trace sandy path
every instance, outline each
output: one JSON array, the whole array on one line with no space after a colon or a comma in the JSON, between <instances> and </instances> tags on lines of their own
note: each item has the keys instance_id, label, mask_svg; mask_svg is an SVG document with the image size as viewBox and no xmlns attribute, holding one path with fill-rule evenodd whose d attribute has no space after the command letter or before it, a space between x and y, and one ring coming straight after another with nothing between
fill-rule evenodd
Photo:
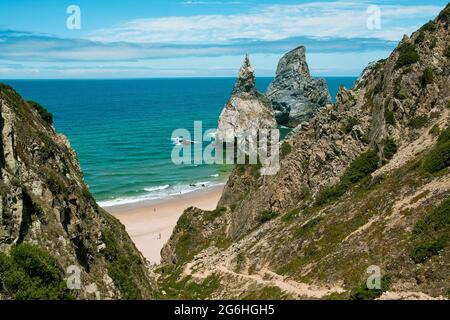
<instances>
[{"instance_id":1,"label":"sandy path","mask_svg":"<svg viewBox=\"0 0 450 320\"><path fill-rule=\"evenodd\" d=\"M104 208L121 221L137 247L147 259L151 263L160 263L160 252L165 242L169 239L176 224L179 218L185 209L191 206L197 207L206 210L211 210L215 209L222 193L223 186L219 186L208 190L196 192L195 193L174 197L168 200L150 203Z\"/></svg>"}]
</instances>

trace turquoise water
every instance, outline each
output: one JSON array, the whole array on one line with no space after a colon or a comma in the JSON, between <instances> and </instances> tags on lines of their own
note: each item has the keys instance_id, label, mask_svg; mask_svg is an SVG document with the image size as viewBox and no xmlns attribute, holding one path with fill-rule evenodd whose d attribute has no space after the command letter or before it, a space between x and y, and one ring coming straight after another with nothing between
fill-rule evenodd
<instances>
[{"instance_id":1,"label":"turquoise water","mask_svg":"<svg viewBox=\"0 0 450 320\"><path fill-rule=\"evenodd\" d=\"M185 128L193 133L194 121L202 120L204 130L216 128L218 117L231 92L235 79L231 78L213 78L209 79L160 79L118 80L5 80L1 81L13 86L26 100L34 100L40 103L53 113L56 129L66 135L77 153L86 181L97 200L104 206L136 202L144 200L156 199L176 194L188 192L221 183L229 170L226 166L212 165L173 165L171 159L171 153L173 146L171 139L172 131L178 128ZM332 97L336 95L339 85L351 87L356 78L334 78L326 78ZM260 78L256 81L260 91L265 91L272 78Z\"/></svg>"}]
</instances>

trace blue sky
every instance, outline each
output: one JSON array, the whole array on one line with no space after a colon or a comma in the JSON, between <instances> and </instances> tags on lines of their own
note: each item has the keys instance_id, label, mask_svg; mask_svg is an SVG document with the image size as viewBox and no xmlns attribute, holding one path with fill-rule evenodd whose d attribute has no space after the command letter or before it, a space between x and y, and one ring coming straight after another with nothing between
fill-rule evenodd
<instances>
[{"instance_id":1,"label":"blue sky","mask_svg":"<svg viewBox=\"0 0 450 320\"><path fill-rule=\"evenodd\" d=\"M89 0L56 1L50 0L0 0L0 78L109 78L235 76L245 53L249 53L258 76L273 76L279 58L288 51L300 45L306 45L308 63L313 74L317 76L333 76L356 75L371 61L386 57L396 45L404 34L409 34L434 17L446 5L447 1L358 1L352 0L332 1L244 0L168 0L163 1L145 0ZM81 30L69 30L66 26L67 15L66 8L71 5L77 5L81 10ZM380 10L380 27L368 29L367 22L371 13L366 12L375 4Z\"/></svg>"}]
</instances>

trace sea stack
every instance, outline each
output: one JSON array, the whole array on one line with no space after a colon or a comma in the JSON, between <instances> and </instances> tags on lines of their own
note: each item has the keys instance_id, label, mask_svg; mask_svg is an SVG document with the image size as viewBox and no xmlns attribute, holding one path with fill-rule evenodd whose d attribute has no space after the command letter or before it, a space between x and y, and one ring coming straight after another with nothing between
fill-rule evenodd
<instances>
[{"instance_id":1,"label":"sea stack","mask_svg":"<svg viewBox=\"0 0 450 320\"><path fill-rule=\"evenodd\" d=\"M273 109L278 123L290 127L295 127L302 122L310 120L315 115L319 109L324 107L331 102L331 98L326 83L325 79L315 79L311 77L305 55L305 47L301 46L284 55L279 62L277 69L275 78L266 91L266 96L271 100Z\"/></svg>"},{"instance_id":2,"label":"sea stack","mask_svg":"<svg viewBox=\"0 0 450 320\"><path fill-rule=\"evenodd\" d=\"M238 77L231 96L229 100L226 104L219 118L217 137L219 141L228 142L233 142L236 137L247 132L275 128L277 126L270 100L256 89L254 70L250 62L248 55L246 55L242 66L239 71Z\"/></svg>"}]
</instances>

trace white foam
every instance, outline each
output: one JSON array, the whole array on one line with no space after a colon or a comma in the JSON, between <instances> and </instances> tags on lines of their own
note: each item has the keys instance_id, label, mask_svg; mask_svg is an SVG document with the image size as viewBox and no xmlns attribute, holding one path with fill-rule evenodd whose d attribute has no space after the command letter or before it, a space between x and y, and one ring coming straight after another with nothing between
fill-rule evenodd
<instances>
[{"instance_id":1,"label":"white foam","mask_svg":"<svg viewBox=\"0 0 450 320\"><path fill-rule=\"evenodd\" d=\"M101 201L97 203L102 207L111 207L139 203L139 202L152 201L160 200L186 194L193 192L202 190L223 184L221 183L213 183L210 181L206 181L204 182L197 182L192 184L186 185L182 184L170 186L171 185L166 185L162 186L147 188L143 189L148 193L142 195L129 197L120 197L113 199Z\"/></svg>"},{"instance_id":2,"label":"white foam","mask_svg":"<svg viewBox=\"0 0 450 320\"><path fill-rule=\"evenodd\" d=\"M163 185L165 186L160 186L154 187L144 188L145 191L150 192L161 190L164 190L170 187L170 185Z\"/></svg>"}]
</instances>

